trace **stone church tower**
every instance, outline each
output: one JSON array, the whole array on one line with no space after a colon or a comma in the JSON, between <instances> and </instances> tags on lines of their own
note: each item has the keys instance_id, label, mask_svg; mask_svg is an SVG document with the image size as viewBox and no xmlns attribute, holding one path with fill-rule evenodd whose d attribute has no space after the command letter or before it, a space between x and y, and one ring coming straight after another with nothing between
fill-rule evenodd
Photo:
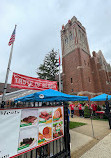
<instances>
[{"instance_id":1,"label":"stone church tower","mask_svg":"<svg viewBox=\"0 0 111 158\"><path fill-rule=\"evenodd\" d=\"M62 26L61 34L61 38L62 56L63 76L63 92L70 94L80 94L87 95L92 93L94 94L103 92L102 87L103 81L101 84L100 79L101 75L99 71L101 69L101 65L100 65L97 67L98 61L96 61L96 59L99 60L98 55L98 54L93 52L93 57L91 57L89 49L87 37L85 28L82 25L77 19L78 18L74 17L70 20L69 20L67 24ZM97 80L98 80L96 84L95 85L96 80L96 76L95 76L98 72ZM95 59L95 55L97 55L98 56ZM106 79L104 82L105 82L106 85Z\"/></svg>"}]
</instances>

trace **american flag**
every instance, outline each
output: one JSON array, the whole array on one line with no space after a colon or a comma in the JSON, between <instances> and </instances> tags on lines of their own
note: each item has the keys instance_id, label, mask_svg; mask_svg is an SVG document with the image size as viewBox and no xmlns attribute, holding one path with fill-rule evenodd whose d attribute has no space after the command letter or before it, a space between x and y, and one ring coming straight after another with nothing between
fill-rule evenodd
<instances>
[{"instance_id":1,"label":"american flag","mask_svg":"<svg viewBox=\"0 0 111 158\"><path fill-rule=\"evenodd\" d=\"M16 26L12 34L8 44L10 46L15 40L15 36Z\"/></svg>"}]
</instances>

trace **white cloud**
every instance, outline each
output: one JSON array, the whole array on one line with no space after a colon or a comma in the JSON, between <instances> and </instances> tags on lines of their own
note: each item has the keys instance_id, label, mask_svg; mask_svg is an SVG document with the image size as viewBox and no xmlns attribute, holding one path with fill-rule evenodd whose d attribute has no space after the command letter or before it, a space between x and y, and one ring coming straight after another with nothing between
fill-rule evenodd
<instances>
[{"instance_id":1,"label":"white cloud","mask_svg":"<svg viewBox=\"0 0 111 158\"><path fill-rule=\"evenodd\" d=\"M94 51L102 50L106 60L111 61L110 51L111 51L111 21L111 10L110 8L111 4L110 0L103 1L105 0L97 0L91 1L87 0L81 1L83 0L74 0L76 1L70 0L71 1L63 0L45 0L47 1L41 0L42 1L36 0L21 0L17 1L13 0L7 1L9 0L5 0L1 2L0 9L0 20L1 18L0 27L0 54L1 58L0 69L0 82L4 82L8 61L10 49L8 42L14 28L14 25L17 24L17 29L16 38L14 46L13 55L11 66L12 71L35 77L37 76L35 72L36 68L42 63L45 56L53 47L56 50L61 50L61 45L60 32L62 25L67 23L67 21L75 15L78 19L86 29L89 43L90 51L96 50ZM8 81L11 82L11 74Z\"/></svg>"}]
</instances>

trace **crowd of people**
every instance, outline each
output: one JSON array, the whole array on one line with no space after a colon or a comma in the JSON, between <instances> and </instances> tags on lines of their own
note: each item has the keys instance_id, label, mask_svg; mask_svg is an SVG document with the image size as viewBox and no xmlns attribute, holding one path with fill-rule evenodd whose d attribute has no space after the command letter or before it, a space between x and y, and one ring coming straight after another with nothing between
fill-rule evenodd
<instances>
[{"instance_id":1,"label":"crowd of people","mask_svg":"<svg viewBox=\"0 0 111 158\"><path fill-rule=\"evenodd\" d=\"M90 107L88 103L80 103L77 105L76 105L72 103L69 105L69 107L71 112L71 116L73 119L75 108L77 110L78 108L79 112L79 116L82 117L84 117L84 110L86 105L88 108L89 109L92 111L93 115L95 115L95 113L97 110L97 104L93 102Z\"/></svg>"}]
</instances>

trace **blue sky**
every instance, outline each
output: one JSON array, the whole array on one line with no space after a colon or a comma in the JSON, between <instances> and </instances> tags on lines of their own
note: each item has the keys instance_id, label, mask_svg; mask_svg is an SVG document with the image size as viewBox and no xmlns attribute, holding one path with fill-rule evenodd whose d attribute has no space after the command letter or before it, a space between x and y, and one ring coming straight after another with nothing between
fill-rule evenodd
<instances>
[{"instance_id":1,"label":"blue sky","mask_svg":"<svg viewBox=\"0 0 111 158\"><path fill-rule=\"evenodd\" d=\"M5 80L6 71L10 52L10 48L8 45L9 40L14 28L15 24L17 24L16 38L15 40L11 65L11 71L9 77L8 83L11 83L12 72L14 72L34 77L37 77L36 70L43 62L45 55L49 52L54 48L54 50L60 50L61 55L61 44L60 31L63 24L65 25L68 21L70 19L74 16L79 20L86 29L89 44L90 52L95 51L97 52L101 50L108 63L111 63L111 4L111 0L95 0L91 1L87 0L69 0L71 1L63 0L40 0L42 1L36 0L18 0L20 1L14 0L1 0L0 3L0 55L1 59L0 62L0 82L4 82Z\"/></svg>"}]
</instances>

